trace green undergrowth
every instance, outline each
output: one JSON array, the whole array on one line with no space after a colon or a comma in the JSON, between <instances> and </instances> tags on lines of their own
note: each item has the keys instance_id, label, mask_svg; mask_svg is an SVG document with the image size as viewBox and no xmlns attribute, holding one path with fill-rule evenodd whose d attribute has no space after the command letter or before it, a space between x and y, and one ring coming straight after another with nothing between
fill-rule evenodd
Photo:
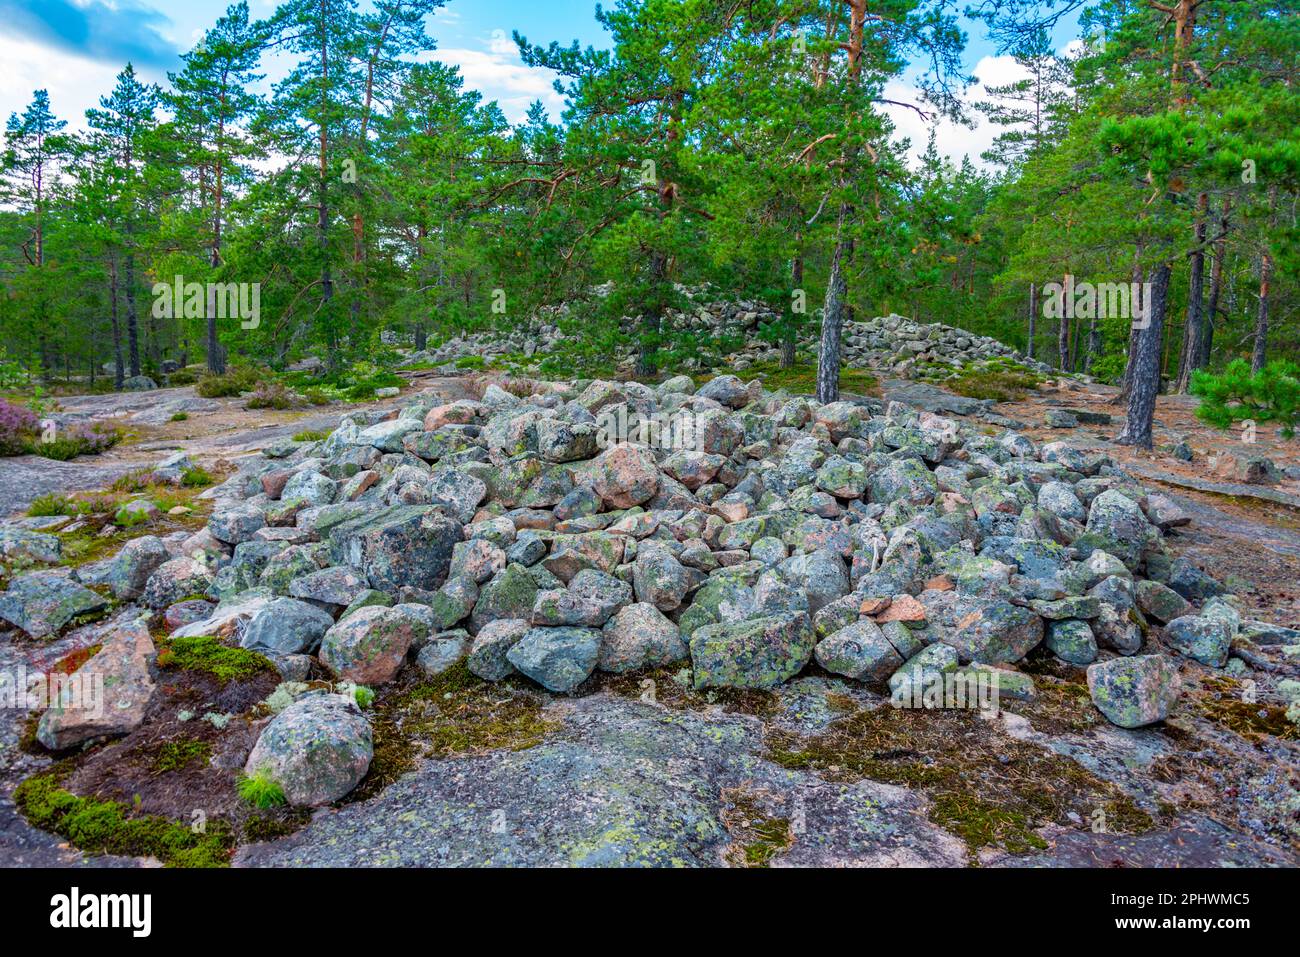
<instances>
[{"instance_id":1,"label":"green undergrowth","mask_svg":"<svg viewBox=\"0 0 1300 957\"><path fill-rule=\"evenodd\" d=\"M159 668L208 673L216 677L222 684L252 678L261 673L276 673L276 668L272 662L261 654L241 648L226 646L213 636L193 636L161 640L157 661Z\"/></svg>"},{"instance_id":2,"label":"green undergrowth","mask_svg":"<svg viewBox=\"0 0 1300 957\"><path fill-rule=\"evenodd\" d=\"M131 807L123 803L76 796L61 787L60 773L56 770L27 779L16 788L13 798L16 806L33 826L62 836L75 846L90 853L156 858L169 867L228 867L234 841L228 825L220 821L208 821L202 832L160 816L139 814Z\"/></svg>"},{"instance_id":3,"label":"green undergrowth","mask_svg":"<svg viewBox=\"0 0 1300 957\"><path fill-rule=\"evenodd\" d=\"M815 394L817 381L817 366L815 361L802 361L789 368L782 368L778 362L757 362L734 374L743 381L762 380L765 389L772 391L782 389L799 394ZM878 395L879 380L868 371L841 366L839 381L841 392L860 395ZM713 375L702 377L700 383L708 381Z\"/></svg>"},{"instance_id":4,"label":"green undergrowth","mask_svg":"<svg viewBox=\"0 0 1300 957\"><path fill-rule=\"evenodd\" d=\"M209 742L192 739L182 739L167 742L159 749L153 764L154 772L165 773L182 770L190 766L206 764L211 757L211 746Z\"/></svg>"},{"instance_id":5,"label":"green undergrowth","mask_svg":"<svg viewBox=\"0 0 1300 957\"><path fill-rule=\"evenodd\" d=\"M945 386L954 393L971 398L1001 402L1020 402L1045 379L1025 366L1006 360L990 360L983 363L972 363L961 370L957 376L944 382Z\"/></svg>"}]
</instances>

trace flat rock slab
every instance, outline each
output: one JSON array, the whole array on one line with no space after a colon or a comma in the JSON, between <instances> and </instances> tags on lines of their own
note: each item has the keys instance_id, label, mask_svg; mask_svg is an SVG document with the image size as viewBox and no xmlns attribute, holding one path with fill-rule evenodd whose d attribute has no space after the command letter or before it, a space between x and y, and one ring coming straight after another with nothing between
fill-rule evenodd
<instances>
[{"instance_id":1,"label":"flat rock slab","mask_svg":"<svg viewBox=\"0 0 1300 957\"><path fill-rule=\"evenodd\" d=\"M773 856L772 865L961 866L966 860L964 843L927 821L924 797L878 782L830 783L810 774L783 769L761 758L761 726L752 718L673 711L604 694L550 704L547 715L562 726L535 749L428 762L375 797L319 818L286 840L241 849L235 863L244 866L720 866L736 852L736 842L723 821L735 795L759 795L774 817L792 821L791 846Z\"/></svg>"},{"instance_id":2,"label":"flat rock slab","mask_svg":"<svg viewBox=\"0 0 1300 957\"><path fill-rule=\"evenodd\" d=\"M1233 867L1295 867L1297 862L1279 850L1235 832L1208 818L1194 817L1180 821L1175 827L1153 830L1140 834L1099 834L1081 830L1060 829L1056 834L1045 832L1051 846L1051 851L1029 856L1009 856L990 862L986 866L1021 868L1028 867L1222 868Z\"/></svg>"},{"instance_id":3,"label":"flat rock slab","mask_svg":"<svg viewBox=\"0 0 1300 957\"><path fill-rule=\"evenodd\" d=\"M980 400L957 395L928 384L904 380L885 380L881 386L881 393L886 401L896 401L934 413L961 415L975 415L990 408L994 404L988 400Z\"/></svg>"}]
</instances>

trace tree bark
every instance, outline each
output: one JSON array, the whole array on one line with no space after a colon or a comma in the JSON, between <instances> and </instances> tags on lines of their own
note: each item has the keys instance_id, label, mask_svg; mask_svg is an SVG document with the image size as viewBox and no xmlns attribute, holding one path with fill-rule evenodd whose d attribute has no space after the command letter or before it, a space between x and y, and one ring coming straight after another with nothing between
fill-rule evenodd
<instances>
[{"instance_id":1,"label":"tree bark","mask_svg":"<svg viewBox=\"0 0 1300 957\"><path fill-rule=\"evenodd\" d=\"M1259 373L1266 363L1269 331L1269 304L1270 284L1273 261L1269 252L1265 251L1260 254L1260 278L1259 295L1252 358L1252 373Z\"/></svg>"},{"instance_id":2,"label":"tree bark","mask_svg":"<svg viewBox=\"0 0 1300 957\"><path fill-rule=\"evenodd\" d=\"M780 357L780 369L790 369L795 365L798 321L791 304L791 313L782 337ZM802 289L804 265L802 257L796 256L791 265L792 291Z\"/></svg>"},{"instance_id":3,"label":"tree bark","mask_svg":"<svg viewBox=\"0 0 1300 957\"><path fill-rule=\"evenodd\" d=\"M1194 246L1189 258L1189 290L1186 319L1180 359L1179 372L1175 387L1175 392L1184 393L1188 390L1192 371L1198 367L1199 350L1202 339L1203 307L1204 247L1207 232L1206 215L1208 211L1208 195L1202 191L1198 200L1198 214L1194 229Z\"/></svg>"},{"instance_id":4,"label":"tree bark","mask_svg":"<svg viewBox=\"0 0 1300 957\"><path fill-rule=\"evenodd\" d=\"M1153 268L1151 275L1151 297L1146 306L1146 327L1137 331L1138 340L1136 353L1130 356L1129 364L1133 371L1128 395L1126 425L1114 442L1149 451L1153 448L1153 429L1155 408L1160 382L1160 354L1172 265L1166 261Z\"/></svg>"},{"instance_id":5,"label":"tree bark","mask_svg":"<svg viewBox=\"0 0 1300 957\"><path fill-rule=\"evenodd\" d=\"M141 375L138 323L134 286L135 278L135 265L133 253L128 253L125 259L125 296L127 316L128 350L131 377Z\"/></svg>"},{"instance_id":6,"label":"tree bark","mask_svg":"<svg viewBox=\"0 0 1300 957\"><path fill-rule=\"evenodd\" d=\"M817 401L822 404L838 401L841 342L847 296L847 282L844 272L845 262L852 254L852 240L844 235L849 211L847 205L841 204L836 239L825 300L818 359L817 382Z\"/></svg>"},{"instance_id":7,"label":"tree bark","mask_svg":"<svg viewBox=\"0 0 1300 957\"><path fill-rule=\"evenodd\" d=\"M121 332L118 307L118 276L116 259L112 259L109 264L110 280L110 311L114 358L114 389L121 389L125 378Z\"/></svg>"},{"instance_id":8,"label":"tree bark","mask_svg":"<svg viewBox=\"0 0 1300 957\"><path fill-rule=\"evenodd\" d=\"M1029 302L1028 333L1026 353L1028 357L1032 359L1036 358L1035 352L1036 324L1038 305L1037 285L1031 282L1029 289Z\"/></svg>"},{"instance_id":9,"label":"tree bark","mask_svg":"<svg viewBox=\"0 0 1300 957\"><path fill-rule=\"evenodd\" d=\"M1217 319L1218 306L1222 290L1226 249L1226 237L1230 222L1231 198L1225 197L1220 218L1220 230L1215 242L1214 256L1212 262L1209 292L1202 319L1202 326L1196 368L1207 368L1211 360L1214 332Z\"/></svg>"},{"instance_id":10,"label":"tree bark","mask_svg":"<svg viewBox=\"0 0 1300 957\"><path fill-rule=\"evenodd\" d=\"M1058 366L1063 371L1067 371L1069 363L1070 320L1066 314L1066 308L1062 308L1058 326ZM1070 285L1070 275L1065 275L1064 288L1068 289ZM1072 312L1072 303L1068 304L1063 301L1063 306L1068 306ZM1067 294L1063 290L1063 296Z\"/></svg>"}]
</instances>

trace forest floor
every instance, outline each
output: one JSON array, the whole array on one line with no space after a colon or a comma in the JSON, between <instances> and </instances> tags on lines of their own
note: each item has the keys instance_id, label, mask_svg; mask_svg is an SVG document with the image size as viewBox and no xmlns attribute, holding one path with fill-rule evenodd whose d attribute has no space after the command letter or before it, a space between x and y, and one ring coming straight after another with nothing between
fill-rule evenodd
<instances>
[{"instance_id":1,"label":"forest floor","mask_svg":"<svg viewBox=\"0 0 1300 957\"><path fill-rule=\"evenodd\" d=\"M471 696L455 730L473 742L504 701L527 711L526 731L541 735L516 746L460 749L420 762L389 786L319 811L293 835L242 847L236 865L519 864L614 863L611 846L647 864L718 864L758 865L1225 866L1298 863L1294 769L1286 759L1294 729L1282 722L1287 742L1273 737L1277 727L1235 709L1239 678L1188 664L1186 704L1167 723L1130 732L1111 727L1089 705L1081 669L1062 666L1045 653L1025 660L1042 692L1034 702L1009 702L996 721L961 712L929 713L927 721L885 707L855 682L816 672L769 693L726 695L684 691L669 672L595 680L571 697L554 697L502 682L482 703ZM1251 616L1300 628L1300 507L1300 483L1289 477L1269 487L1232 482L1210 471L1209 461L1226 453L1268 457L1281 468L1300 466L1300 448L1262 426L1253 446L1197 422L1188 397L1160 397L1156 448L1186 440L1195 453L1191 462L1113 445L1124 419L1109 387L1070 383L1045 387L994 409L1036 440L1102 449L1176 502L1193 520L1165 539L1172 550L1230 583ZM9 459L0 464L0 514L9 514L44 492L97 488L180 449L209 469L305 430L328 431L347 410L400 407L403 398L301 411L246 410L239 399L203 400L187 387L140 394L61 398L62 414L119 423L130 435L108 454L67 463ZM0 713L0 752L17 759L0 771L0 862L25 865L138 866L150 861L81 854L61 839L32 828L12 806L11 787L49 762L16 747L22 726ZM475 394L483 379L416 374L404 393L432 389L450 400ZM891 761L908 754L963 783L950 793L909 780ZM1055 430L1040 423L1053 407L1110 414L1109 424ZM1081 803L1109 814L1110 831L1091 831L1061 809ZM93 639L93 632L78 630L36 650L53 661ZM0 652L25 660L35 646L12 644ZM183 422L169 418L179 402L188 409ZM707 795L720 795L720 815Z\"/></svg>"}]
</instances>

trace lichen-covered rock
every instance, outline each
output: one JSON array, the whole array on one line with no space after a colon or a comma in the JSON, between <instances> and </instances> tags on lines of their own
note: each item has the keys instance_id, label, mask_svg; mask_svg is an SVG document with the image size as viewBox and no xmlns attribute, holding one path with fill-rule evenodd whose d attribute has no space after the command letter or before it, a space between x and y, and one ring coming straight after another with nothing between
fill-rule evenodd
<instances>
[{"instance_id":1,"label":"lichen-covered rock","mask_svg":"<svg viewBox=\"0 0 1300 957\"><path fill-rule=\"evenodd\" d=\"M1086 527L1088 532L1094 536L1104 550L1122 560L1129 569L1136 570L1142 561L1144 551L1153 539L1158 539L1158 534L1146 517L1138 503L1118 490L1108 490L1097 496L1091 503Z\"/></svg>"},{"instance_id":2,"label":"lichen-covered rock","mask_svg":"<svg viewBox=\"0 0 1300 957\"><path fill-rule=\"evenodd\" d=\"M797 675L811 658L816 644L815 633L807 613L797 613L757 618L746 621L726 621L697 628L688 641L693 664L695 687L771 688Z\"/></svg>"},{"instance_id":3,"label":"lichen-covered rock","mask_svg":"<svg viewBox=\"0 0 1300 957\"><path fill-rule=\"evenodd\" d=\"M289 477L278 497L286 501L300 502L309 507L329 504L334 501L338 490L338 482L316 471L303 470Z\"/></svg>"},{"instance_id":4,"label":"lichen-covered rock","mask_svg":"<svg viewBox=\"0 0 1300 957\"><path fill-rule=\"evenodd\" d=\"M472 613L470 630L476 633L491 622L502 619L514 619L527 620L531 618L538 590L537 582L524 566L511 564L480 589L478 598Z\"/></svg>"},{"instance_id":5,"label":"lichen-covered rock","mask_svg":"<svg viewBox=\"0 0 1300 957\"><path fill-rule=\"evenodd\" d=\"M817 644L815 653L818 662L826 671L869 682L883 682L904 663L904 659L888 640L878 625L865 618L835 632Z\"/></svg>"},{"instance_id":6,"label":"lichen-covered rock","mask_svg":"<svg viewBox=\"0 0 1300 957\"><path fill-rule=\"evenodd\" d=\"M470 647L470 640L467 632L460 631L446 633L430 639L417 653L415 664L427 677L433 677L446 671L468 655Z\"/></svg>"},{"instance_id":7,"label":"lichen-covered rock","mask_svg":"<svg viewBox=\"0 0 1300 957\"><path fill-rule=\"evenodd\" d=\"M487 494L487 485L479 478L462 470L451 468L439 468L431 474L425 486L430 504L441 506L458 522L463 525L471 521L477 510L479 504Z\"/></svg>"},{"instance_id":8,"label":"lichen-covered rock","mask_svg":"<svg viewBox=\"0 0 1300 957\"><path fill-rule=\"evenodd\" d=\"M571 691L588 678L595 669L599 656L601 632L595 629L576 627L538 628L531 629L506 652L506 658L516 670L553 692L564 693Z\"/></svg>"},{"instance_id":9,"label":"lichen-covered rock","mask_svg":"<svg viewBox=\"0 0 1300 957\"><path fill-rule=\"evenodd\" d=\"M603 626L598 666L603 671L620 673L670 664L683 660L688 656L688 650L680 635L679 628L651 603L637 602L622 608Z\"/></svg>"},{"instance_id":10,"label":"lichen-covered rock","mask_svg":"<svg viewBox=\"0 0 1300 957\"><path fill-rule=\"evenodd\" d=\"M37 726L36 737L47 748L58 752L92 741L127 734L141 725L155 688L150 666L156 650L146 626L141 620L113 626L106 636L108 642L72 675L61 680L57 696L42 716Z\"/></svg>"},{"instance_id":11,"label":"lichen-covered rock","mask_svg":"<svg viewBox=\"0 0 1300 957\"><path fill-rule=\"evenodd\" d=\"M343 566L331 566L295 578L288 586L288 592L293 597L325 604L346 607L350 605L360 596L371 589L366 576L354 568Z\"/></svg>"},{"instance_id":12,"label":"lichen-covered rock","mask_svg":"<svg viewBox=\"0 0 1300 957\"><path fill-rule=\"evenodd\" d=\"M937 680L941 680L946 673L957 670L959 662L956 650L945 644L939 643L928 646L912 656L888 679L892 702L899 705L914 703Z\"/></svg>"},{"instance_id":13,"label":"lichen-covered rock","mask_svg":"<svg viewBox=\"0 0 1300 957\"><path fill-rule=\"evenodd\" d=\"M1170 622L1193 612L1191 604L1174 590L1159 582L1148 580L1142 580L1136 583L1136 597L1137 605L1143 613L1161 622Z\"/></svg>"},{"instance_id":14,"label":"lichen-covered rock","mask_svg":"<svg viewBox=\"0 0 1300 957\"><path fill-rule=\"evenodd\" d=\"M573 578L566 589L548 589L537 592L531 620L538 626L582 626L595 628L603 626L615 612L632 602L633 590L628 583L602 572L592 569L584 569Z\"/></svg>"},{"instance_id":15,"label":"lichen-covered rock","mask_svg":"<svg viewBox=\"0 0 1300 957\"><path fill-rule=\"evenodd\" d=\"M611 574L623 560L625 546L625 537L596 531L580 534L558 534L553 537L549 556L543 560L543 565L562 582L567 583L583 569L594 569Z\"/></svg>"},{"instance_id":16,"label":"lichen-covered rock","mask_svg":"<svg viewBox=\"0 0 1300 957\"><path fill-rule=\"evenodd\" d=\"M360 515L333 527L328 534L330 556L334 563L365 570L372 587L393 592L403 585L430 590L437 589L445 579L455 544L462 540L462 524L428 506L399 505Z\"/></svg>"},{"instance_id":17,"label":"lichen-covered rock","mask_svg":"<svg viewBox=\"0 0 1300 957\"><path fill-rule=\"evenodd\" d=\"M1178 651L1204 664L1214 667L1222 667L1227 661L1233 635L1228 623L1220 618L1194 615L1186 615L1169 622L1165 628L1165 636L1170 645Z\"/></svg>"},{"instance_id":18,"label":"lichen-covered rock","mask_svg":"<svg viewBox=\"0 0 1300 957\"><path fill-rule=\"evenodd\" d=\"M1086 665L1095 661L1098 653L1097 643L1091 627L1087 621L1079 620L1047 621L1045 641L1047 648L1063 661L1079 665Z\"/></svg>"},{"instance_id":19,"label":"lichen-covered rock","mask_svg":"<svg viewBox=\"0 0 1300 957\"><path fill-rule=\"evenodd\" d=\"M904 459L893 462L871 476L869 482L870 502L888 504L900 500L912 505L922 506L932 503L939 494L938 483L933 474L923 463L914 459Z\"/></svg>"},{"instance_id":20,"label":"lichen-covered rock","mask_svg":"<svg viewBox=\"0 0 1300 957\"><path fill-rule=\"evenodd\" d=\"M593 487L610 508L628 508L645 503L655 496L660 484L660 472L652 452L647 447L628 443L620 443L605 451L593 461L594 480Z\"/></svg>"},{"instance_id":21,"label":"lichen-covered rock","mask_svg":"<svg viewBox=\"0 0 1300 957\"><path fill-rule=\"evenodd\" d=\"M204 562L189 558L183 557L169 560L158 567L150 577L142 594L142 603L151 608L161 609L182 599L204 594L208 592L214 581L214 575L210 566Z\"/></svg>"},{"instance_id":22,"label":"lichen-covered rock","mask_svg":"<svg viewBox=\"0 0 1300 957\"><path fill-rule=\"evenodd\" d=\"M521 619L497 619L486 624L478 630L469 651L467 666L472 673L488 681L499 681L514 673L514 667L506 657L508 652L530 629L530 623Z\"/></svg>"},{"instance_id":23,"label":"lichen-covered rock","mask_svg":"<svg viewBox=\"0 0 1300 957\"><path fill-rule=\"evenodd\" d=\"M243 504L222 509L214 513L209 520L208 531L217 540L232 546L251 539L256 532L266 525L265 514L262 509L250 504Z\"/></svg>"},{"instance_id":24,"label":"lichen-covered rock","mask_svg":"<svg viewBox=\"0 0 1300 957\"><path fill-rule=\"evenodd\" d=\"M62 548L60 539L55 535L14 526L0 525L0 557L7 561L25 560L48 563L58 563L62 557Z\"/></svg>"},{"instance_id":25,"label":"lichen-covered rock","mask_svg":"<svg viewBox=\"0 0 1300 957\"><path fill-rule=\"evenodd\" d=\"M1093 702L1108 720L1122 728L1136 728L1164 720L1178 695L1179 681L1177 669L1162 655L1147 655L1115 659L1090 665L1087 670L1087 682Z\"/></svg>"},{"instance_id":26,"label":"lichen-covered rock","mask_svg":"<svg viewBox=\"0 0 1300 957\"><path fill-rule=\"evenodd\" d=\"M155 536L146 535L128 541L108 563L102 582L108 586L117 599L132 600L140 597L150 577L162 564L170 559L171 555L163 541Z\"/></svg>"},{"instance_id":27,"label":"lichen-covered rock","mask_svg":"<svg viewBox=\"0 0 1300 957\"><path fill-rule=\"evenodd\" d=\"M317 606L292 598L278 598L269 602L253 614L239 639L241 647L274 656L315 652L325 634L334 624L333 618Z\"/></svg>"},{"instance_id":28,"label":"lichen-covered rock","mask_svg":"<svg viewBox=\"0 0 1300 957\"><path fill-rule=\"evenodd\" d=\"M715 377L697 389L695 394L700 397L714 400L727 407L738 409L747 404L749 400L749 388L744 382L734 375L723 374Z\"/></svg>"},{"instance_id":29,"label":"lichen-covered rock","mask_svg":"<svg viewBox=\"0 0 1300 957\"><path fill-rule=\"evenodd\" d=\"M637 601L650 603L662 611L669 612L680 606L685 599L691 580L690 573L666 548L647 543L638 550L636 561L632 567L633 582Z\"/></svg>"},{"instance_id":30,"label":"lichen-covered rock","mask_svg":"<svg viewBox=\"0 0 1300 957\"><path fill-rule=\"evenodd\" d=\"M1017 662L1041 642L1044 632L1043 619L1031 610L1000 600L969 599L965 602L960 615L942 635L941 640L955 649L963 662L976 662L988 664Z\"/></svg>"},{"instance_id":31,"label":"lichen-covered rock","mask_svg":"<svg viewBox=\"0 0 1300 957\"><path fill-rule=\"evenodd\" d=\"M437 628L442 631L451 628L468 617L474 608L479 596L479 589L472 578L464 577L452 577L437 591L429 602Z\"/></svg>"},{"instance_id":32,"label":"lichen-covered rock","mask_svg":"<svg viewBox=\"0 0 1300 957\"><path fill-rule=\"evenodd\" d=\"M34 638L42 638L55 634L76 617L101 612L109 606L106 599L57 572L34 572L14 579L5 593L0 596L0 618L16 626Z\"/></svg>"},{"instance_id":33,"label":"lichen-covered rock","mask_svg":"<svg viewBox=\"0 0 1300 957\"><path fill-rule=\"evenodd\" d=\"M428 624L396 607L371 606L360 610L332 626L324 635L320 650L320 660L338 678L366 685L383 684L393 679L403 663L411 644L429 633Z\"/></svg>"},{"instance_id":34,"label":"lichen-covered rock","mask_svg":"<svg viewBox=\"0 0 1300 957\"><path fill-rule=\"evenodd\" d=\"M263 729L246 762L244 770L249 776L266 775L281 787L288 802L293 805L311 807L332 803L352 791L367 774L373 755L373 739L369 723L350 696L337 694L309 694L287 706Z\"/></svg>"}]
</instances>

